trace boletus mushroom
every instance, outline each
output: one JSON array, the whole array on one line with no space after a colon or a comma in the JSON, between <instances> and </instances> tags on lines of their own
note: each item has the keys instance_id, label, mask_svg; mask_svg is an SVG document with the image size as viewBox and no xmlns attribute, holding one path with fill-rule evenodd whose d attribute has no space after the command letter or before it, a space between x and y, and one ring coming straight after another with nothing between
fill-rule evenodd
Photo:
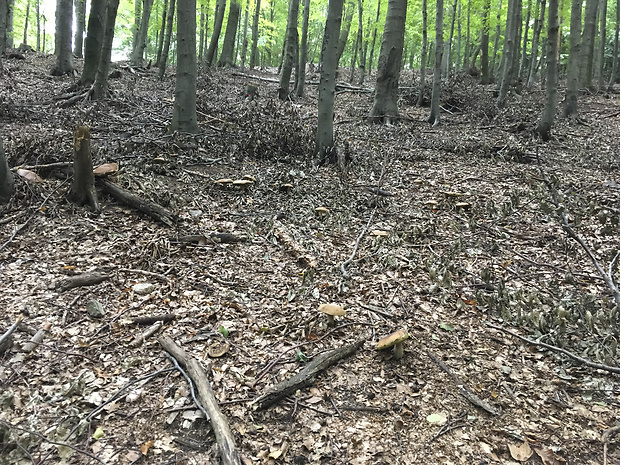
<instances>
[{"instance_id":1,"label":"boletus mushroom","mask_svg":"<svg viewBox=\"0 0 620 465\"><path fill-rule=\"evenodd\" d=\"M401 329L380 340L376 346L377 350L382 350L394 347L394 358L397 360L403 358L404 348L404 342L409 336L405 329Z\"/></svg>"},{"instance_id":2,"label":"boletus mushroom","mask_svg":"<svg viewBox=\"0 0 620 465\"><path fill-rule=\"evenodd\" d=\"M318 308L319 312L326 313L328 320L328 327L335 327L335 316L342 316L346 314L345 310L342 306L335 304L323 304Z\"/></svg>"}]
</instances>

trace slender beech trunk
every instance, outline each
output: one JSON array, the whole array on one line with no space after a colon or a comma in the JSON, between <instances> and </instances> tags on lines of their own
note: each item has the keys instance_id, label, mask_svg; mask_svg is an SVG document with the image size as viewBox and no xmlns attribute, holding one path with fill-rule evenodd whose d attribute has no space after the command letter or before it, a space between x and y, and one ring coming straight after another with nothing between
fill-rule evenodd
<instances>
[{"instance_id":1,"label":"slender beech trunk","mask_svg":"<svg viewBox=\"0 0 620 465\"><path fill-rule=\"evenodd\" d=\"M368 70L369 76L372 70L374 55L375 46L377 34L377 26L379 22L380 17L381 5L381 0L378 0L378 3L375 23L373 27L373 33L370 51L368 65Z\"/></svg>"},{"instance_id":2,"label":"slender beech trunk","mask_svg":"<svg viewBox=\"0 0 620 465\"><path fill-rule=\"evenodd\" d=\"M256 0L252 26L252 45L250 55L250 68L252 69L257 65L259 60L258 51L258 30L260 14L260 10L261 0Z\"/></svg>"},{"instance_id":3,"label":"slender beech trunk","mask_svg":"<svg viewBox=\"0 0 620 465\"><path fill-rule=\"evenodd\" d=\"M180 131L188 133L198 133L196 106L196 86L197 74L196 51L196 0L178 0L177 5L177 66L174 107L172 120L168 132ZM240 5L235 3L238 11ZM236 29L236 19L233 25Z\"/></svg>"},{"instance_id":4,"label":"slender beech trunk","mask_svg":"<svg viewBox=\"0 0 620 465\"><path fill-rule=\"evenodd\" d=\"M582 56L581 52L582 0L572 0L571 7L570 34L570 46L567 70L567 85L566 96L563 105L563 113L565 117L576 117L578 112L579 62Z\"/></svg>"},{"instance_id":5,"label":"slender beech trunk","mask_svg":"<svg viewBox=\"0 0 620 465\"><path fill-rule=\"evenodd\" d=\"M459 2L458 6L457 25L457 54L455 62L455 72L459 71L461 64L461 42L462 38L461 15L461 6L462 2Z\"/></svg>"},{"instance_id":6,"label":"slender beech trunk","mask_svg":"<svg viewBox=\"0 0 620 465\"><path fill-rule=\"evenodd\" d=\"M382 121L390 125L399 116L398 107L398 83L400 74L404 43L404 35L407 7L407 0L388 0L388 6L377 72L374 101L369 117L376 121Z\"/></svg>"},{"instance_id":7,"label":"slender beech trunk","mask_svg":"<svg viewBox=\"0 0 620 465\"><path fill-rule=\"evenodd\" d=\"M604 74L605 62L605 54L607 35L607 29L606 25L607 19L607 0L601 0L600 28L600 48L599 52L598 73L598 87L601 91L605 86L605 78Z\"/></svg>"},{"instance_id":8,"label":"slender beech trunk","mask_svg":"<svg viewBox=\"0 0 620 465\"><path fill-rule=\"evenodd\" d=\"M620 0L616 0L616 20L614 36L613 58L611 75L610 80L608 86L611 89L616 81L618 70L618 64L620 49L619 51L620 25Z\"/></svg>"},{"instance_id":9,"label":"slender beech trunk","mask_svg":"<svg viewBox=\"0 0 620 465\"><path fill-rule=\"evenodd\" d=\"M23 40L22 44L27 44L27 35L29 19L30 7L30 0L27 0L25 17L24 22Z\"/></svg>"},{"instance_id":10,"label":"slender beech trunk","mask_svg":"<svg viewBox=\"0 0 620 465\"><path fill-rule=\"evenodd\" d=\"M345 9L346 15L341 25L339 41L338 50L338 61L339 63L347 43L355 7L353 0L348 0Z\"/></svg>"},{"instance_id":11,"label":"slender beech trunk","mask_svg":"<svg viewBox=\"0 0 620 465\"><path fill-rule=\"evenodd\" d=\"M76 28L74 36L74 47L73 54L79 58L83 58L84 33L86 26L86 0L75 0Z\"/></svg>"},{"instance_id":12,"label":"slender beech trunk","mask_svg":"<svg viewBox=\"0 0 620 465\"><path fill-rule=\"evenodd\" d=\"M470 65L470 57L471 47L470 38L471 40L470 33L471 7L471 0L468 0L467 13L467 22L465 50L464 53L463 67L466 71ZM488 32L487 34L487 43L488 41ZM487 20L488 22L488 17ZM488 49L488 44L487 47Z\"/></svg>"},{"instance_id":13,"label":"slender beech trunk","mask_svg":"<svg viewBox=\"0 0 620 465\"><path fill-rule=\"evenodd\" d=\"M359 63L360 72L358 82L358 86L362 86L364 82L366 74L366 62L369 42L369 38L367 34L363 41L362 50L361 48ZM366 27L367 32L370 28L370 19L369 17Z\"/></svg>"},{"instance_id":14,"label":"slender beech trunk","mask_svg":"<svg viewBox=\"0 0 620 465\"><path fill-rule=\"evenodd\" d=\"M439 109L441 86L441 69L443 49L443 0L437 0L436 5L436 16L435 29L436 33L435 40L435 54L434 69L433 84L431 102L431 111L428 120L433 126L438 126L440 123L440 107Z\"/></svg>"},{"instance_id":15,"label":"slender beech trunk","mask_svg":"<svg viewBox=\"0 0 620 465\"><path fill-rule=\"evenodd\" d=\"M529 25L531 17L532 0L528 0L527 7L526 19L524 24L523 39L522 51L521 56L521 63L519 71L519 78L522 82L526 78L525 74L528 68L527 63L527 46L529 34Z\"/></svg>"},{"instance_id":16,"label":"slender beech trunk","mask_svg":"<svg viewBox=\"0 0 620 465\"><path fill-rule=\"evenodd\" d=\"M174 0L169 0L168 12L167 16L166 27L166 32L164 40L163 48L159 64L159 79L162 80L164 76L165 72L170 49L171 42L171 38L176 5Z\"/></svg>"},{"instance_id":17,"label":"slender beech trunk","mask_svg":"<svg viewBox=\"0 0 620 465\"><path fill-rule=\"evenodd\" d=\"M427 0L422 0L422 48L421 52L420 75L420 80L419 93L417 101L417 106L422 106L424 102L425 85L428 49L428 35L427 12Z\"/></svg>"},{"instance_id":18,"label":"slender beech trunk","mask_svg":"<svg viewBox=\"0 0 620 465\"><path fill-rule=\"evenodd\" d=\"M224 16L226 5L226 0L217 0L215 17L214 22L214 27L209 45L205 59L207 66L212 66L214 62L215 56L217 51L218 43Z\"/></svg>"},{"instance_id":19,"label":"slender beech trunk","mask_svg":"<svg viewBox=\"0 0 620 465\"><path fill-rule=\"evenodd\" d=\"M106 0L91 0L88 24L88 29L85 41L84 54L84 66L80 81L80 85L84 86L88 86L94 83L99 65L104 37L104 30L106 15Z\"/></svg>"},{"instance_id":20,"label":"slender beech trunk","mask_svg":"<svg viewBox=\"0 0 620 465\"><path fill-rule=\"evenodd\" d=\"M157 54L156 58L155 67L159 68L162 54L165 34L166 29L166 25L168 5L168 0L164 0L162 12L162 18L157 47Z\"/></svg>"},{"instance_id":21,"label":"slender beech trunk","mask_svg":"<svg viewBox=\"0 0 620 465\"><path fill-rule=\"evenodd\" d=\"M492 63L492 72L494 75L498 74L499 68L500 67L496 68L497 61L496 60L498 52L501 33L501 18L502 4L502 0L500 0L499 7L497 11L496 20L496 28L494 42L494 49Z\"/></svg>"},{"instance_id":22,"label":"slender beech trunk","mask_svg":"<svg viewBox=\"0 0 620 465\"><path fill-rule=\"evenodd\" d=\"M236 0L232 0L230 4L228 19L220 57L217 64L218 67L231 67L233 64L233 60L237 28L240 12L240 5Z\"/></svg>"},{"instance_id":23,"label":"slender beech trunk","mask_svg":"<svg viewBox=\"0 0 620 465\"><path fill-rule=\"evenodd\" d=\"M246 5L244 13L243 37L242 41L241 60L241 67L243 71L245 69L247 53L248 43L248 33L247 35L249 20L249 1L246 1Z\"/></svg>"},{"instance_id":24,"label":"slender beech trunk","mask_svg":"<svg viewBox=\"0 0 620 465\"><path fill-rule=\"evenodd\" d=\"M451 26L447 48L447 53L445 53L443 57L444 63L444 75L449 77L451 70L451 63L452 43L453 39L455 22L456 18L456 11L458 0L454 0L451 17Z\"/></svg>"},{"instance_id":25,"label":"slender beech trunk","mask_svg":"<svg viewBox=\"0 0 620 465\"><path fill-rule=\"evenodd\" d=\"M488 51L489 45L489 39L490 27L489 22L490 0L485 0L483 6L482 29L480 44L481 52L481 84L486 85L490 83L491 79L489 67L489 55Z\"/></svg>"},{"instance_id":26,"label":"slender beech trunk","mask_svg":"<svg viewBox=\"0 0 620 465\"><path fill-rule=\"evenodd\" d=\"M363 24L362 20L363 10L363 4L362 0L358 0L358 28L354 50L352 59L351 66L349 81L352 84L354 80L355 66L357 61L358 53L361 55L360 49L361 49L363 37Z\"/></svg>"},{"instance_id":27,"label":"slender beech trunk","mask_svg":"<svg viewBox=\"0 0 620 465\"><path fill-rule=\"evenodd\" d=\"M149 20L153 4L153 0L143 0L143 6L141 19L134 49L131 56L131 63L136 66L143 66L144 53L146 46Z\"/></svg>"},{"instance_id":28,"label":"slender beech trunk","mask_svg":"<svg viewBox=\"0 0 620 465\"><path fill-rule=\"evenodd\" d=\"M338 58L339 35L342 18L343 0L329 0L327 16L323 38L321 54L319 91L317 131L315 152L320 162L324 162L327 158L330 162L336 162L337 158L335 155L333 127L334 115L334 99Z\"/></svg>"},{"instance_id":29,"label":"slender beech trunk","mask_svg":"<svg viewBox=\"0 0 620 465\"><path fill-rule=\"evenodd\" d=\"M105 28L101 50L101 54L94 84L93 85L93 99L102 99L108 96L109 92L108 87L108 77L110 69L114 31L118 8L119 4L119 0L109 0L107 4L105 24Z\"/></svg>"},{"instance_id":30,"label":"slender beech trunk","mask_svg":"<svg viewBox=\"0 0 620 465\"><path fill-rule=\"evenodd\" d=\"M505 106L508 90L513 83L513 79L515 44L517 25L517 17L516 11L518 4L518 0L509 0L508 5L506 31L504 45L504 53L502 59L503 66L501 76L501 81L499 95L497 101L497 107L502 108Z\"/></svg>"},{"instance_id":31,"label":"slender beech trunk","mask_svg":"<svg viewBox=\"0 0 620 465\"><path fill-rule=\"evenodd\" d=\"M559 33L558 0L549 0L548 13L548 22L547 67L545 106L542 117L537 129L543 141L547 141L550 139L551 131L555 115L557 103L558 77L558 58L559 46L558 41Z\"/></svg>"},{"instance_id":32,"label":"slender beech trunk","mask_svg":"<svg viewBox=\"0 0 620 465\"><path fill-rule=\"evenodd\" d=\"M73 5L71 0L57 0L55 21L56 51L55 49L56 59L55 66L51 69L51 74L57 76L63 75L74 71L75 69L71 47L72 35Z\"/></svg>"},{"instance_id":33,"label":"slender beech trunk","mask_svg":"<svg viewBox=\"0 0 620 465\"><path fill-rule=\"evenodd\" d=\"M296 93L299 97L303 96L305 83L308 48L308 31L310 7L310 0L304 0L304 6L302 24L302 31L300 52L299 61L299 75L298 84L296 89Z\"/></svg>"},{"instance_id":34,"label":"slender beech trunk","mask_svg":"<svg viewBox=\"0 0 620 465\"><path fill-rule=\"evenodd\" d=\"M538 65L538 48L540 36L544 23L546 0L538 0L537 5L538 5L537 12L540 13L536 17L533 27L532 50L529 69L527 80L527 86L531 87L534 82Z\"/></svg>"},{"instance_id":35,"label":"slender beech trunk","mask_svg":"<svg viewBox=\"0 0 620 465\"><path fill-rule=\"evenodd\" d=\"M597 0L586 0L584 24L582 39L582 51L580 75L580 87L591 88L592 86L594 51L596 28L596 20L599 1Z\"/></svg>"},{"instance_id":36,"label":"slender beech trunk","mask_svg":"<svg viewBox=\"0 0 620 465\"><path fill-rule=\"evenodd\" d=\"M205 4L201 2L200 7L199 37L198 58L197 57L198 62L202 61L202 58L204 54L205 46L205 25L206 17L205 12L206 8Z\"/></svg>"},{"instance_id":37,"label":"slender beech trunk","mask_svg":"<svg viewBox=\"0 0 620 465\"><path fill-rule=\"evenodd\" d=\"M297 45L297 30L298 20L299 0L290 0L287 21L287 32L285 48L283 59L283 63L280 75L279 84L278 95L281 100L286 100L289 96L289 83L294 63L295 53L295 49Z\"/></svg>"},{"instance_id":38,"label":"slender beech trunk","mask_svg":"<svg viewBox=\"0 0 620 465\"><path fill-rule=\"evenodd\" d=\"M40 21L41 17L40 12L40 0L36 0L36 10L37 32L37 51L41 51L41 26Z\"/></svg>"}]
</instances>

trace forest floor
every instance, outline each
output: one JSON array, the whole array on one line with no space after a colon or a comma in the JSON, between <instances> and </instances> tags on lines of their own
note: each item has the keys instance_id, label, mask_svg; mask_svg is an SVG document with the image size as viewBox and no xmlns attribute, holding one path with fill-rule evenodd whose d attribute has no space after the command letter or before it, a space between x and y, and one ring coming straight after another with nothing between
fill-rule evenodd
<instances>
[{"instance_id":1,"label":"forest floor","mask_svg":"<svg viewBox=\"0 0 620 465\"><path fill-rule=\"evenodd\" d=\"M543 143L533 133L545 98L540 88L510 96L505 110L495 108L494 86L482 86L466 74L445 82L441 126L428 126L428 108L415 107L417 76L403 72L400 106L403 120L392 126L366 122L373 94L339 87L335 123L337 142L350 161L346 168L313 165L318 75L309 74L306 96L289 103L276 100L275 72L201 71L198 81L199 135L166 134L174 100L174 75L158 81L155 70L129 72L111 82L113 96L106 101L66 103L74 78L48 76L54 58L32 53L23 60L3 59L0 77L0 132L10 164L39 174L39 183L16 174L16 194L0 215L0 335L24 314L10 349L0 356L0 463L218 464L215 441L208 422L195 406L185 378L176 371L156 338L166 333L208 368L209 381L233 432L244 464L615 464L620 464L619 424L620 392L619 374L583 365L563 354L526 342L502 330L543 342L605 366L620 366L612 295L582 247L563 230L551 193L555 192L572 226L606 271L620 244L620 95L614 92L581 96L580 121L557 120L551 141ZM94 164L119 163L113 182L179 215L172 228L102 193L100 215L69 203L72 151L73 130L81 124L90 126ZM318 375L311 385L261 411L255 401L271 387L301 371L313 356L363 340L358 351ZM410 333L402 360L375 348L377 340L403 327ZM99 284L65 290L66 278L96 271L107 277ZM347 313L331 329L317 307L330 301L343 305ZM140 338L146 329L133 319L174 314L152 337ZM213 181L247 175L257 180L246 190L221 187ZM249 102L240 94L248 81L259 86L259 97ZM42 343L28 354L23 346L47 324ZM243 241L218 243L216 233L234 234ZM93 318L85 309L99 302L104 315ZM210 358L213 347L225 344L229 352ZM327 207L327 215L317 215L316 207Z\"/></svg>"}]
</instances>

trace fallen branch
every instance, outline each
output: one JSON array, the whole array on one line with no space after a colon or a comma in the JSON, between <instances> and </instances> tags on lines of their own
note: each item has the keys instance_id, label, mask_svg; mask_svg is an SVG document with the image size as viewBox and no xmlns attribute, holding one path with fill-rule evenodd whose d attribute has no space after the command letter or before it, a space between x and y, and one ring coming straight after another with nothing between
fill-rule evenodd
<instances>
[{"instance_id":1,"label":"fallen branch","mask_svg":"<svg viewBox=\"0 0 620 465\"><path fill-rule=\"evenodd\" d=\"M11 335L18 327L24 316L23 314L20 314L16 321L0 338L0 355L8 350L9 350L12 344L12 339Z\"/></svg>"},{"instance_id":2,"label":"fallen branch","mask_svg":"<svg viewBox=\"0 0 620 465\"><path fill-rule=\"evenodd\" d=\"M273 234L298 261L303 265L310 268L317 268L317 259L311 254L289 234L283 224L276 220L274 223L274 227Z\"/></svg>"},{"instance_id":3,"label":"fallen branch","mask_svg":"<svg viewBox=\"0 0 620 465\"><path fill-rule=\"evenodd\" d=\"M197 387L198 391L198 397L202 406L208 414L219 448L221 459L223 465L241 465L241 460L235 445L234 438L227 421L220 409L208 380L207 372L197 360L189 355L169 337L165 336L161 336L158 340L164 350L174 357L183 368L187 370L189 376Z\"/></svg>"},{"instance_id":4,"label":"fallen branch","mask_svg":"<svg viewBox=\"0 0 620 465\"><path fill-rule=\"evenodd\" d=\"M287 380L277 384L268 390L269 391L253 402L257 405L257 409L262 410L272 405L282 399L294 393L298 390L308 386L312 384L317 376L331 366L337 363L341 360L353 354L363 345L364 341L361 340L353 344L329 351L318 355L301 371Z\"/></svg>"},{"instance_id":5,"label":"fallen branch","mask_svg":"<svg viewBox=\"0 0 620 465\"><path fill-rule=\"evenodd\" d=\"M494 407L474 394L464 382L441 360L430 352L426 353L432 361L439 366L440 369L447 373L459 390L459 393L475 406L484 410L488 413L495 416L499 415L500 412Z\"/></svg>"},{"instance_id":6,"label":"fallen branch","mask_svg":"<svg viewBox=\"0 0 620 465\"><path fill-rule=\"evenodd\" d=\"M145 341L147 339L157 332L163 325L163 321L158 321L151 326L141 334L137 336L130 342L129 347L134 348L140 347Z\"/></svg>"},{"instance_id":7,"label":"fallen branch","mask_svg":"<svg viewBox=\"0 0 620 465\"><path fill-rule=\"evenodd\" d=\"M102 187L104 191L126 204L141 211L147 215L157 220L170 227L173 227L176 221L175 215L160 205L140 197L122 188L116 184L104 178L97 178L97 183Z\"/></svg>"},{"instance_id":8,"label":"fallen branch","mask_svg":"<svg viewBox=\"0 0 620 465\"><path fill-rule=\"evenodd\" d=\"M607 465L608 461L607 460L607 451L609 443L614 436L620 433L620 426L617 426L610 428L603 433L601 438L603 442L603 465Z\"/></svg>"},{"instance_id":9,"label":"fallen branch","mask_svg":"<svg viewBox=\"0 0 620 465\"><path fill-rule=\"evenodd\" d=\"M34 351L43 340L46 334L50 329L53 323L46 321L39 330L32 338L28 343L24 344L22 348L22 352L26 353L30 353Z\"/></svg>"},{"instance_id":10,"label":"fallen branch","mask_svg":"<svg viewBox=\"0 0 620 465\"><path fill-rule=\"evenodd\" d=\"M579 363L587 366L593 368L620 374L620 367L614 367L593 362L584 358L578 356L564 349L541 342L533 340L523 336L519 335L512 331L492 324L488 322L485 322L486 326L509 334L529 344L545 348L555 352L560 353Z\"/></svg>"},{"instance_id":11,"label":"fallen branch","mask_svg":"<svg viewBox=\"0 0 620 465\"><path fill-rule=\"evenodd\" d=\"M176 314L164 314L162 315L156 315L144 317L139 317L131 319L131 324L138 325L149 325L158 322L166 323L172 321L176 318Z\"/></svg>"},{"instance_id":12,"label":"fallen branch","mask_svg":"<svg viewBox=\"0 0 620 465\"><path fill-rule=\"evenodd\" d=\"M89 286L93 285L98 284L110 278L110 275L104 273L94 272L89 273L85 273L70 277L62 279L56 282L55 287L58 292L64 292L70 289L78 287Z\"/></svg>"},{"instance_id":13,"label":"fallen branch","mask_svg":"<svg viewBox=\"0 0 620 465\"><path fill-rule=\"evenodd\" d=\"M358 236L356 241L352 252L349 258L340 265L340 269L344 277L347 278L350 276L347 271L346 268L353 260L356 254L361 240L368 230L376 212L377 208L376 205L368 220L366 224Z\"/></svg>"}]
</instances>

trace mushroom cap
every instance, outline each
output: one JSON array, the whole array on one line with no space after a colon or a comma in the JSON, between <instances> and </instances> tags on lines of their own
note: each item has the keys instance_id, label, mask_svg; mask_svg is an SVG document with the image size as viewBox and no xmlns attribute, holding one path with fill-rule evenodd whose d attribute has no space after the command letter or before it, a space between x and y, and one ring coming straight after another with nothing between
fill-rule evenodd
<instances>
[{"instance_id":1,"label":"mushroom cap","mask_svg":"<svg viewBox=\"0 0 620 465\"><path fill-rule=\"evenodd\" d=\"M370 234L373 236L383 237L387 237L389 234L387 231L383 230L372 230Z\"/></svg>"},{"instance_id":2,"label":"mushroom cap","mask_svg":"<svg viewBox=\"0 0 620 465\"><path fill-rule=\"evenodd\" d=\"M110 174L115 174L119 169L119 165L116 163L108 163L100 165L93 169L93 174L96 176L102 176Z\"/></svg>"},{"instance_id":3,"label":"mushroom cap","mask_svg":"<svg viewBox=\"0 0 620 465\"><path fill-rule=\"evenodd\" d=\"M342 306L335 304L321 304L318 310L323 313L334 316L341 316L346 314L346 312Z\"/></svg>"},{"instance_id":4,"label":"mushroom cap","mask_svg":"<svg viewBox=\"0 0 620 465\"><path fill-rule=\"evenodd\" d=\"M325 215L329 213L329 212L328 208L321 206L316 208L315 208L314 212L318 215Z\"/></svg>"},{"instance_id":5,"label":"mushroom cap","mask_svg":"<svg viewBox=\"0 0 620 465\"><path fill-rule=\"evenodd\" d=\"M216 184L222 184L220 185L227 184L232 184L233 182L233 180L228 178L221 178L223 179L219 179L213 182Z\"/></svg>"},{"instance_id":6,"label":"mushroom cap","mask_svg":"<svg viewBox=\"0 0 620 465\"><path fill-rule=\"evenodd\" d=\"M245 179L240 179L242 180L237 180L233 181L232 185L237 186L243 188L253 184L253 181Z\"/></svg>"},{"instance_id":7,"label":"mushroom cap","mask_svg":"<svg viewBox=\"0 0 620 465\"><path fill-rule=\"evenodd\" d=\"M398 343L408 339L409 335L405 329L400 330L395 332L384 338L378 342L376 346L377 350L381 350L389 348L393 346Z\"/></svg>"},{"instance_id":8,"label":"mushroom cap","mask_svg":"<svg viewBox=\"0 0 620 465\"><path fill-rule=\"evenodd\" d=\"M248 180L254 182L258 181L257 180L256 177L252 176L253 175L245 174L247 175L243 175L242 178L244 180Z\"/></svg>"}]
</instances>

